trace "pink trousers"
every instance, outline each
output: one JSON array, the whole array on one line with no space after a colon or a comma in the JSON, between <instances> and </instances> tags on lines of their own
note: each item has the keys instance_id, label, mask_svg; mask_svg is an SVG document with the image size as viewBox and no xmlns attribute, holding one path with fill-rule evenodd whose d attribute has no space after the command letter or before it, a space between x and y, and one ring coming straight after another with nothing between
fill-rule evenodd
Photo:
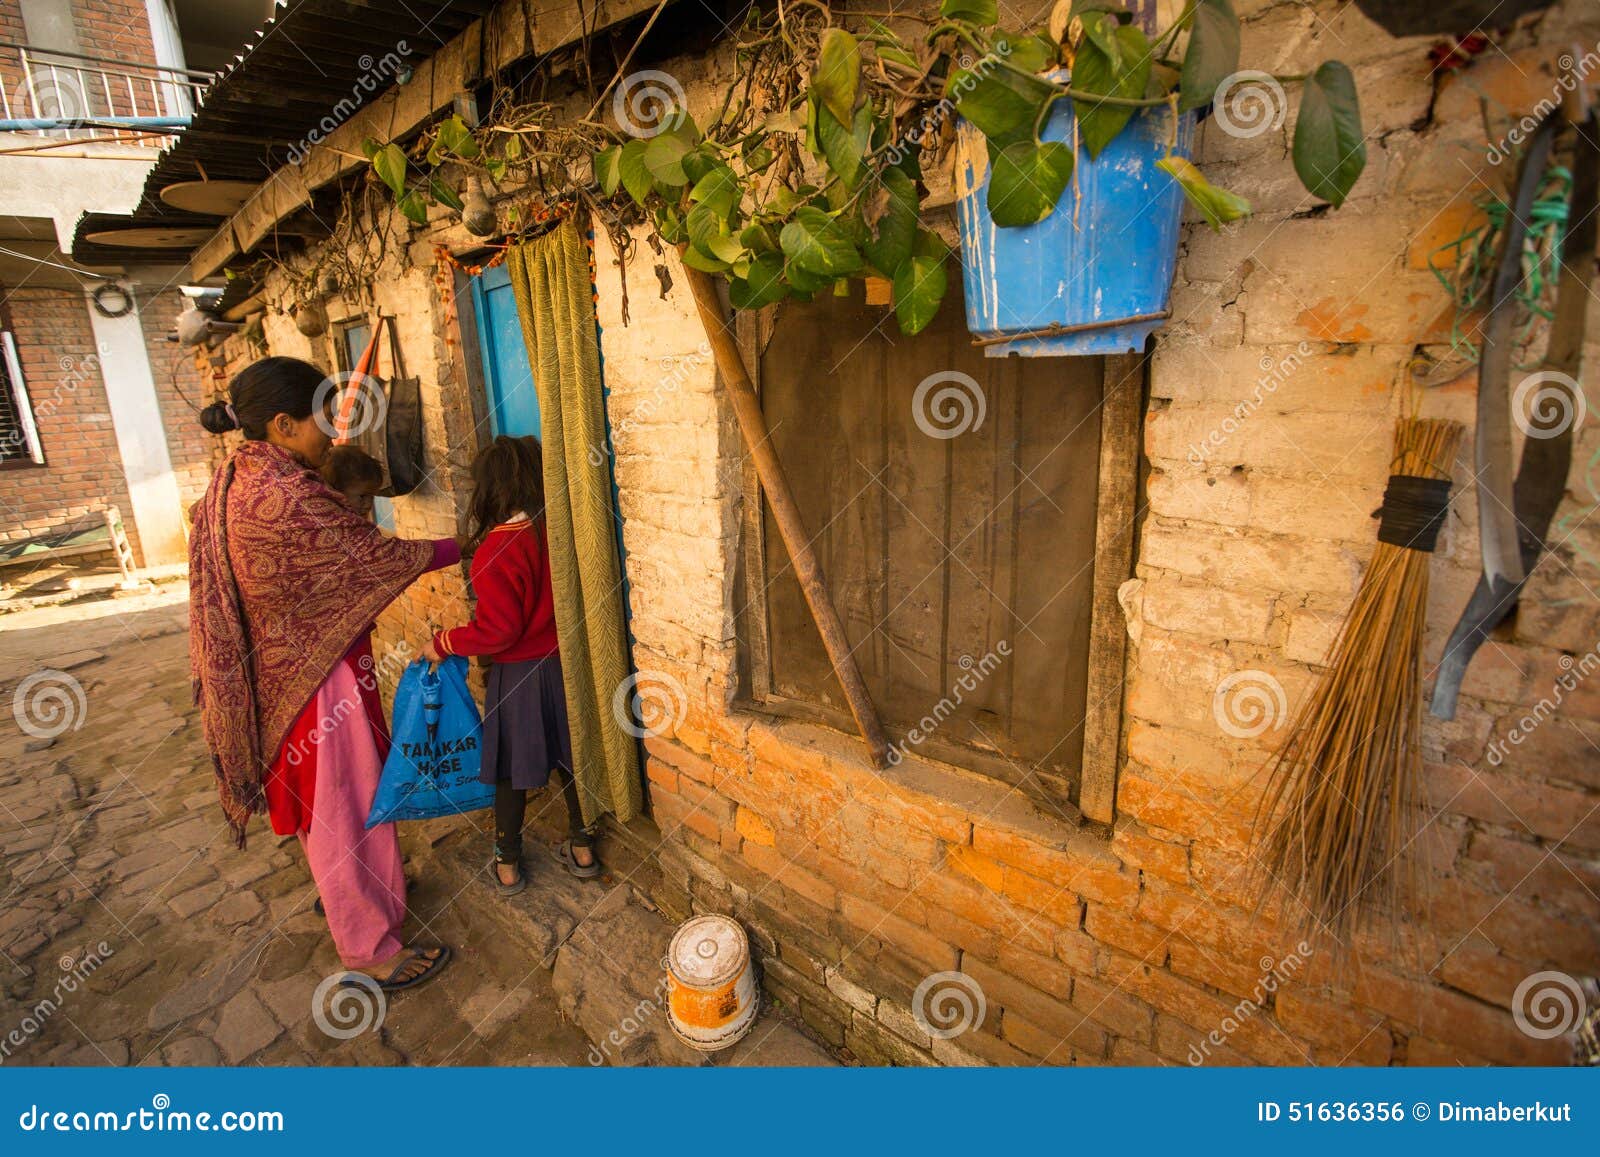
<instances>
[{"instance_id":1,"label":"pink trousers","mask_svg":"<svg viewBox=\"0 0 1600 1157\"><path fill-rule=\"evenodd\" d=\"M347 968L365 968L388 960L402 949L400 931L406 915L403 867L395 824L381 824L368 831L364 825L379 783L382 765L378 745L365 711L349 707L362 702L356 676L349 663L339 662L317 693L319 719L338 721L318 744L314 808L310 828L298 833L323 904L335 947Z\"/></svg>"}]
</instances>

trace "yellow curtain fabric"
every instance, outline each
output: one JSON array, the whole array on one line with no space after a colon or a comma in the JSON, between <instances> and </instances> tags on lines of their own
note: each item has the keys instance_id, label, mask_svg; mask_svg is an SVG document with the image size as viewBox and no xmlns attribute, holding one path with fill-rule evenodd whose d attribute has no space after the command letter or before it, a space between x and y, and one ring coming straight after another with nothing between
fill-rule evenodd
<instances>
[{"instance_id":1,"label":"yellow curtain fabric","mask_svg":"<svg viewBox=\"0 0 1600 1157\"><path fill-rule=\"evenodd\" d=\"M552 583L571 732L575 776L586 822L611 812L624 823L638 813L642 797L636 741L612 710L616 692L629 673L610 473L593 465L594 450L607 446L592 281L587 244L569 219L548 234L510 250L508 267L539 396Z\"/></svg>"}]
</instances>

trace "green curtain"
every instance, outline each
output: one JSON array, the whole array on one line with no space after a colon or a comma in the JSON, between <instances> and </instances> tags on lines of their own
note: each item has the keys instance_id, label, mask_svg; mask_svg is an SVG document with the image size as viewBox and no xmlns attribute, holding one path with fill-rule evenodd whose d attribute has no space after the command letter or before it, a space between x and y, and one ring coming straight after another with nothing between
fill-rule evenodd
<instances>
[{"instance_id":1,"label":"green curtain","mask_svg":"<svg viewBox=\"0 0 1600 1157\"><path fill-rule=\"evenodd\" d=\"M625 823L639 812L642 795L636 742L613 712L614 696L629 674L620 566L615 540L610 472L593 466L593 448L607 446L592 278L587 244L571 220L565 220L549 234L509 250L508 267L539 396L552 581L576 776L585 821L590 822L609 812Z\"/></svg>"}]
</instances>

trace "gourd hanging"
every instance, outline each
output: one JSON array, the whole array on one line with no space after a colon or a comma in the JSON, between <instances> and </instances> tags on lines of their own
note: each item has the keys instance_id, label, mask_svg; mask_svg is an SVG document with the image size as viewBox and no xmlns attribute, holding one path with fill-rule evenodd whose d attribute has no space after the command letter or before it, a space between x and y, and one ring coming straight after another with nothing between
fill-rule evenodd
<instances>
[{"instance_id":1,"label":"gourd hanging","mask_svg":"<svg viewBox=\"0 0 1600 1157\"><path fill-rule=\"evenodd\" d=\"M321 336L326 333L328 326L328 319L326 311L320 300L314 298L307 301L299 302L291 306L289 312L294 319L298 330L302 335L313 338Z\"/></svg>"},{"instance_id":2,"label":"gourd hanging","mask_svg":"<svg viewBox=\"0 0 1600 1157\"><path fill-rule=\"evenodd\" d=\"M479 178L470 178L467 183L466 192L463 200L462 221L468 231L478 237L491 237L497 232L498 226L496 213L484 193Z\"/></svg>"}]
</instances>

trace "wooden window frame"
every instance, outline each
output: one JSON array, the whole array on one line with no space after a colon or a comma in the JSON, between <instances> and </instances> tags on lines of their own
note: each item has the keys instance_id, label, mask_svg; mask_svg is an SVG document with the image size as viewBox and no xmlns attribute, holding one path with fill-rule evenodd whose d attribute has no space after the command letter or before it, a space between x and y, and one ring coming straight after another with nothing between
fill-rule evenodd
<instances>
[{"instance_id":1,"label":"wooden window frame","mask_svg":"<svg viewBox=\"0 0 1600 1157\"><path fill-rule=\"evenodd\" d=\"M1146 354L1107 355L1102 388L1094 557L1078 811L1087 819L1107 824L1114 819L1117 772L1120 767L1127 631L1118 591L1133 574L1135 533L1142 480L1142 427L1148 370ZM738 673L737 707L770 716L819 722L850 735L858 730L846 712L774 694L771 685L765 574L766 534L762 488L752 462L743 455L741 537L736 566ZM1012 761L934 736L926 737L916 745L916 754L1026 790ZM776 313L771 308L737 314L738 342L758 396L761 392L761 354L772 335ZM1039 800L1051 811L1064 811L1064 801L1054 797Z\"/></svg>"},{"instance_id":2,"label":"wooden window frame","mask_svg":"<svg viewBox=\"0 0 1600 1157\"><path fill-rule=\"evenodd\" d=\"M0 356L3 356L12 402L15 406L22 436L28 454L27 458L14 458L0 462L0 469L8 470L38 468L48 466L38 430L13 331L8 327L0 331Z\"/></svg>"},{"instance_id":3,"label":"wooden window frame","mask_svg":"<svg viewBox=\"0 0 1600 1157\"><path fill-rule=\"evenodd\" d=\"M373 316L354 313L339 319L330 319L327 332L327 338L331 352L335 374L350 374L355 367L348 348L347 336L350 330L358 328L366 328L370 331L373 324Z\"/></svg>"}]
</instances>

